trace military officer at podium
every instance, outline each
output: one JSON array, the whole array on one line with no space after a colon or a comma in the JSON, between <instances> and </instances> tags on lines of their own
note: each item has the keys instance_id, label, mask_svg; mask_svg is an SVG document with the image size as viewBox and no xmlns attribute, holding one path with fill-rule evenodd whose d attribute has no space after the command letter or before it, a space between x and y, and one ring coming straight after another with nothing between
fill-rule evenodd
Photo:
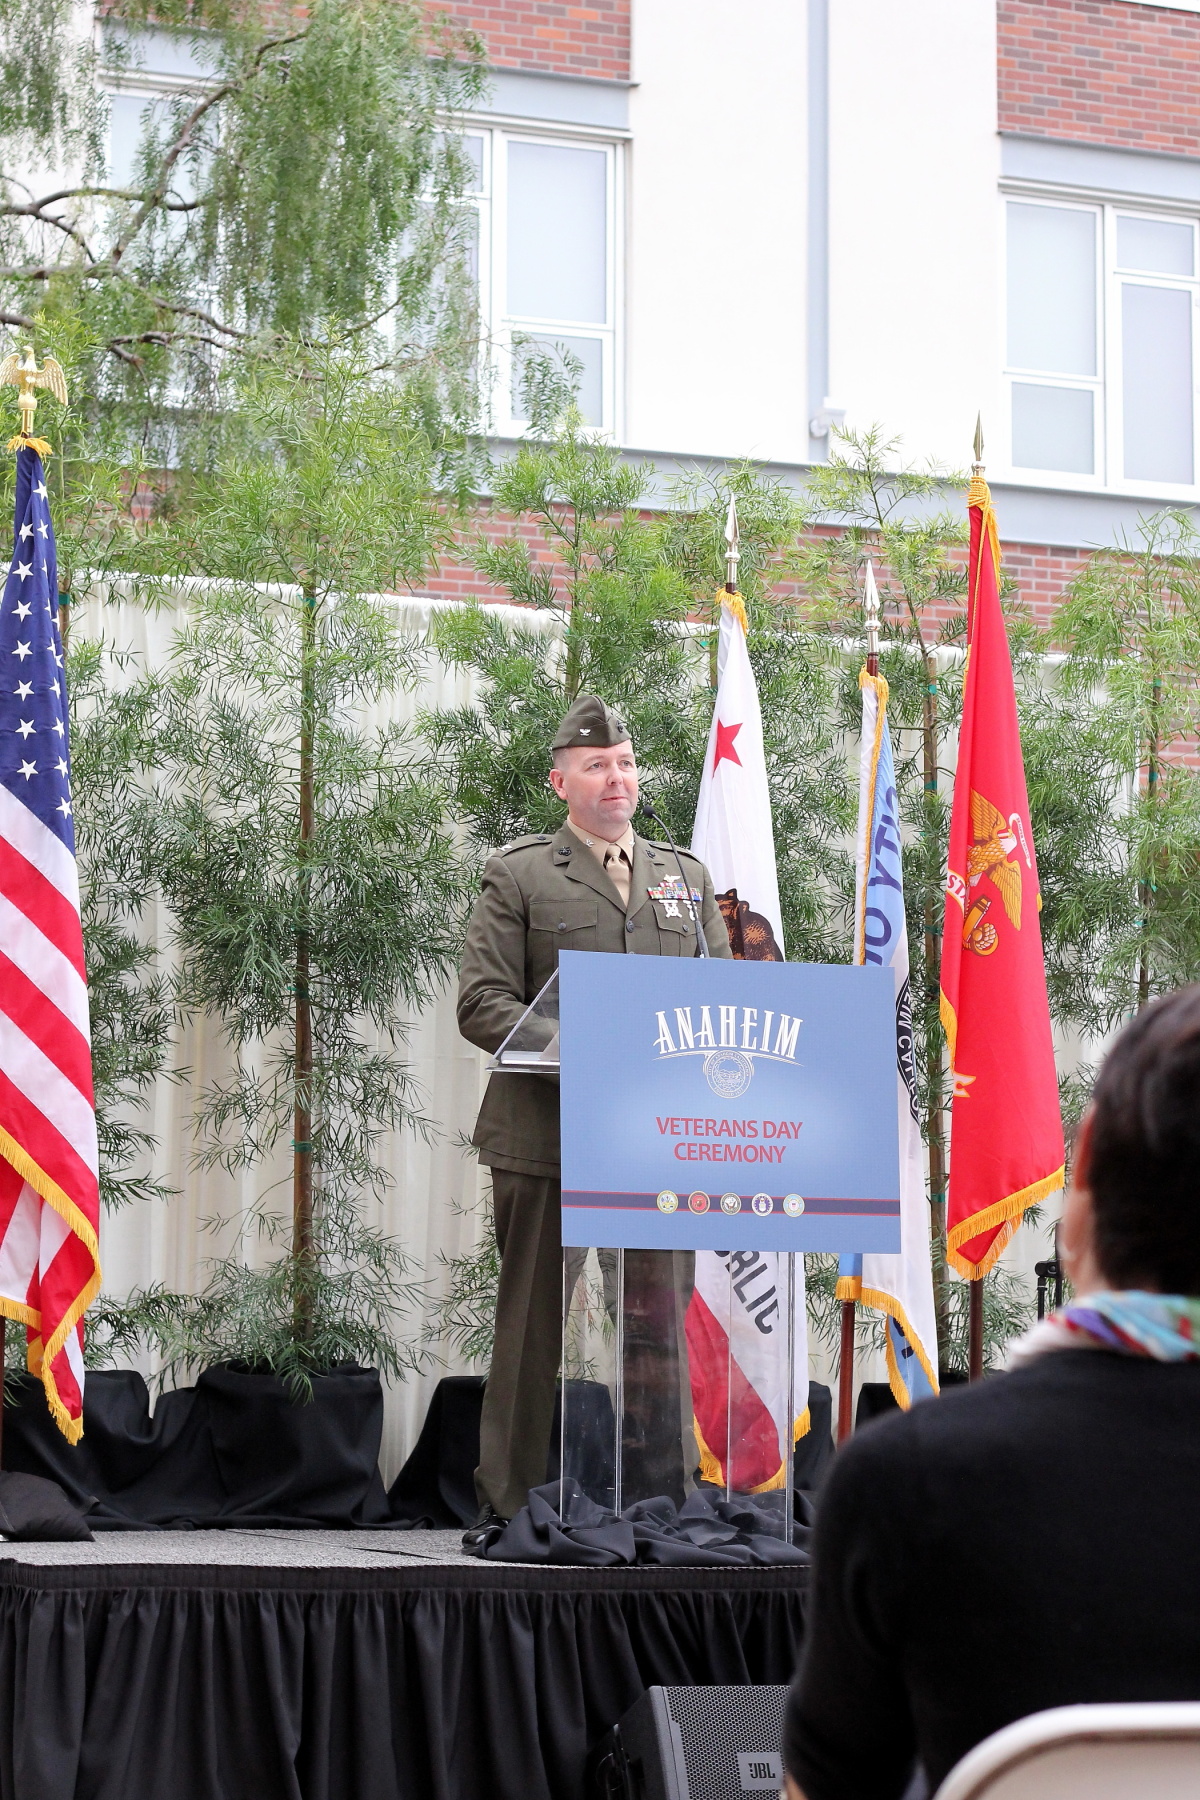
<instances>
[{"instance_id":1,"label":"military officer at podium","mask_svg":"<svg viewBox=\"0 0 1200 1800\"><path fill-rule=\"evenodd\" d=\"M638 771L628 727L600 698L584 694L566 714L553 740L550 782L568 813L559 832L521 837L490 857L467 934L458 995L458 1025L466 1039L493 1053L555 970L559 949L674 956L700 955L692 907L680 903L678 867L669 846L636 836L632 822L639 804ZM557 1077L504 1072L491 1075L473 1137L481 1163L489 1166L501 1266L494 1347L483 1403L477 1490L481 1515L463 1543L477 1543L524 1504L528 1489L544 1483L560 1356L562 1318L559 1093ZM689 887L701 891L700 918L711 955L727 959L732 951L707 869L687 851L680 851ZM626 1293L634 1302L670 1276L671 1257L630 1251L626 1261ZM675 1466L680 1465L679 1430L675 1431Z\"/></svg>"}]
</instances>

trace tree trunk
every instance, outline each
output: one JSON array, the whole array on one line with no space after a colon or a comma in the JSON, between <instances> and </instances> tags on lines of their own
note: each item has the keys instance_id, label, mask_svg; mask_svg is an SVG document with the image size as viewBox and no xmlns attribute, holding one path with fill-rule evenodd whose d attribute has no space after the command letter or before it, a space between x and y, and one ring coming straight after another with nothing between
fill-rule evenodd
<instances>
[{"instance_id":1,"label":"tree trunk","mask_svg":"<svg viewBox=\"0 0 1200 1800\"><path fill-rule=\"evenodd\" d=\"M1145 1007L1150 997L1150 936L1154 898L1154 882L1147 876L1139 884L1139 898L1141 933L1138 972L1138 1012ZM1150 705L1150 727L1147 754L1147 802L1152 806L1157 802L1161 749L1158 715L1161 702L1162 678L1156 673L1152 681Z\"/></svg>"},{"instance_id":2,"label":"tree trunk","mask_svg":"<svg viewBox=\"0 0 1200 1800\"><path fill-rule=\"evenodd\" d=\"M312 1110L313 1047L310 987L310 912L311 874L309 863L314 817L314 778L316 607L315 593L305 589L302 614L298 864L297 876L298 900L295 962L293 1198L294 1328L298 1342L310 1340L313 1329L313 1277L315 1273L313 1222Z\"/></svg>"},{"instance_id":3,"label":"tree trunk","mask_svg":"<svg viewBox=\"0 0 1200 1800\"><path fill-rule=\"evenodd\" d=\"M940 1366L946 1366L948 1349L948 1275L945 1258L947 1176L943 1092L943 1051L940 1025L935 1022L940 998L940 965L943 922L940 885L931 880L926 883L924 902L924 934L925 1018L930 1022L926 1038L926 1080L928 1092L926 1127L929 1166L931 1233L935 1248L933 1263L935 1315ZM937 847L939 823L937 813L938 781L938 679L935 653L923 647L926 678L922 709L922 745L926 850L930 866L939 866Z\"/></svg>"}]
</instances>

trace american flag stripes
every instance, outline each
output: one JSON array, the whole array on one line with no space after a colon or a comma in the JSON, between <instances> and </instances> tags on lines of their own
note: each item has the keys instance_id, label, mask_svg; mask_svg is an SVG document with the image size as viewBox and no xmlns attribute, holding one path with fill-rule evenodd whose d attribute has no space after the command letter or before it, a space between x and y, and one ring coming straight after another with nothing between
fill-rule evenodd
<instances>
[{"instance_id":1,"label":"american flag stripes","mask_svg":"<svg viewBox=\"0 0 1200 1800\"><path fill-rule=\"evenodd\" d=\"M0 613L0 1312L27 1325L29 1369L42 1377L51 1413L72 1443L82 1435L83 1314L100 1287L98 1166L88 1008L72 815L64 654L58 627L55 547L41 459L27 446L18 452L14 550Z\"/></svg>"}]
</instances>

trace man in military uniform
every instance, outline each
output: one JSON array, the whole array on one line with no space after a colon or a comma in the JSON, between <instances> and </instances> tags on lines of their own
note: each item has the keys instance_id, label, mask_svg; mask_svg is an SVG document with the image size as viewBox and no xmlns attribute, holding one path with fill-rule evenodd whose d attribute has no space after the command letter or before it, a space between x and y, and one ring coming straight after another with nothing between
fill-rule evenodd
<instances>
[{"instance_id":1,"label":"man in military uniform","mask_svg":"<svg viewBox=\"0 0 1200 1800\"><path fill-rule=\"evenodd\" d=\"M700 955L692 906L678 898L678 867L669 846L637 837L631 823L638 805L638 772L627 725L598 698L585 694L566 714L553 741L552 787L567 806L567 819L557 834L522 837L490 857L467 935L458 996L458 1026L468 1040L493 1053L555 970L559 949L674 956ZM480 1462L475 1478L482 1514L464 1542L479 1541L493 1524L509 1519L544 1479L561 1348L562 1306L559 1091L556 1077L500 1072L491 1076L473 1136L481 1162L490 1167L501 1266L494 1349L483 1403ZM686 851L680 852L688 886L702 892L701 921L711 955L730 958L729 938L706 868Z\"/></svg>"}]
</instances>

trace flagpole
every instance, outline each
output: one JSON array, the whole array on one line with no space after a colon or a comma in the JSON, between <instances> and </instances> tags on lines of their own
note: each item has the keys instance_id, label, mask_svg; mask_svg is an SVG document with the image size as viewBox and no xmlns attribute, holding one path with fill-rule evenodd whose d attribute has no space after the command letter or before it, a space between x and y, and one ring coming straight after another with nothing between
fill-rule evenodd
<instances>
[{"instance_id":1,"label":"flagpole","mask_svg":"<svg viewBox=\"0 0 1200 1800\"><path fill-rule=\"evenodd\" d=\"M970 1284L970 1309L968 1313L968 1349L966 1353L966 1371L969 1381L981 1381L984 1376L984 1283L978 1273ZM978 411L975 415L975 462L972 467L972 474L982 478L984 471L984 422Z\"/></svg>"},{"instance_id":2,"label":"flagpole","mask_svg":"<svg viewBox=\"0 0 1200 1800\"><path fill-rule=\"evenodd\" d=\"M855 1366L856 1302L853 1298L841 1301L839 1374L838 1443L842 1442L851 1435ZM867 646L866 671L874 679L879 674L880 614L879 596L870 564L865 586L864 613Z\"/></svg>"},{"instance_id":3,"label":"flagpole","mask_svg":"<svg viewBox=\"0 0 1200 1800\"><path fill-rule=\"evenodd\" d=\"M732 595L738 592L738 567L740 559L739 542L739 529L735 497L731 492L730 497L725 530L726 550L726 570L725 593Z\"/></svg>"}]
</instances>

